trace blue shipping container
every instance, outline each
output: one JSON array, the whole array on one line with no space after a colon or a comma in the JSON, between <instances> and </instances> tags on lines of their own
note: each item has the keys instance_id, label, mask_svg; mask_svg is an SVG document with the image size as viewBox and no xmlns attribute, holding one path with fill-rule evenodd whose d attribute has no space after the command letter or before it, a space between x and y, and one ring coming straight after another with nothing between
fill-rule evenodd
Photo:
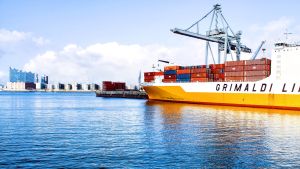
<instances>
[{"instance_id":1,"label":"blue shipping container","mask_svg":"<svg viewBox=\"0 0 300 169\"><path fill-rule=\"evenodd\" d=\"M176 79L176 82L190 82L190 79Z\"/></svg>"},{"instance_id":2,"label":"blue shipping container","mask_svg":"<svg viewBox=\"0 0 300 169\"><path fill-rule=\"evenodd\" d=\"M191 75L189 74L178 74L177 77L177 79L190 79L191 77Z\"/></svg>"},{"instance_id":3,"label":"blue shipping container","mask_svg":"<svg viewBox=\"0 0 300 169\"><path fill-rule=\"evenodd\" d=\"M176 70L167 70L163 72L165 73L163 74L168 75L172 75L176 74Z\"/></svg>"}]
</instances>

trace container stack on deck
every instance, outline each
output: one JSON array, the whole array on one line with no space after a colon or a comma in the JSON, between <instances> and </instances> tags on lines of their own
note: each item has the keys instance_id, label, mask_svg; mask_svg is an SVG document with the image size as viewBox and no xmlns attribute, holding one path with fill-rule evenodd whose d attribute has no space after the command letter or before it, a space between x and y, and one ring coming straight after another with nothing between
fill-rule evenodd
<instances>
[{"instance_id":1,"label":"container stack on deck","mask_svg":"<svg viewBox=\"0 0 300 169\"><path fill-rule=\"evenodd\" d=\"M252 81L256 81L264 79L270 76L271 72L271 60L264 58L260 59L252 60L228 61L223 64L210 64L208 69L206 65L186 66L168 66L164 67L164 72L145 72L144 77L144 82L154 82L155 76L163 76L162 82L166 83L185 82L235 82Z\"/></svg>"},{"instance_id":2,"label":"container stack on deck","mask_svg":"<svg viewBox=\"0 0 300 169\"><path fill-rule=\"evenodd\" d=\"M248 81L258 81L266 78L270 76L271 72L271 60L264 58L260 59L252 60L234 61L225 62L225 81L231 82Z\"/></svg>"},{"instance_id":3,"label":"container stack on deck","mask_svg":"<svg viewBox=\"0 0 300 169\"><path fill-rule=\"evenodd\" d=\"M178 70L177 69L176 82L190 82L191 80L191 70L189 66L180 66Z\"/></svg>"},{"instance_id":4,"label":"container stack on deck","mask_svg":"<svg viewBox=\"0 0 300 169\"><path fill-rule=\"evenodd\" d=\"M164 69L164 77L163 82L167 83L176 82L177 76L177 69L178 71L180 67L178 66L166 66Z\"/></svg>"},{"instance_id":5,"label":"container stack on deck","mask_svg":"<svg viewBox=\"0 0 300 169\"><path fill-rule=\"evenodd\" d=\"M210 73L210 69L208 69L207 70L206 65L200 65L196 66L191 66L191 82L208 82L208 74Z\"/></svg>"},{"instance_id":6,"label":"container stack on deck","mask_svg":"<svg viewBox=\"0 0 300 169\"><path fill-rule=\"evenodd\" d=\"M211 76L210 81L217 82L223 82L225 79L224 72L225 64L210 64L211 73L210 76L210 78Z\"/></svg>"},{"instance_id":7,"label":"container stack on deck","mask_svg":"<svg viewBox=\"0 0 300 169\"><path fill-rule=\"evenodd\" d=\"M245 61L243 60L241 61L229 61L225 62L225 81L228 82L240 82L244 81L244 65Z\"/></svg>"},{"instance_id":8,"label":"container stack on deck","mask_svg":"<svg viewBox=\"0 0 300 169\"><path fill-rule=\"evenodd\" d=\"M159 76L163 76L165 74L162 72L145 72L144 75L144 82L154 82L155 78Z\"/></svg>"},{"instance_id":9,"label":"container stack on deck","mask_svg":"<svg viewBox=\"0 0 300 169\"><path fill-rule=\"evenodd\" d=\"M264 58L263 59L255 60L249 60L245 61L244 72L244 81L256 81L261 80L269 76L270 76L271 72L271 60Z\"/></svg>"}]
</instances>

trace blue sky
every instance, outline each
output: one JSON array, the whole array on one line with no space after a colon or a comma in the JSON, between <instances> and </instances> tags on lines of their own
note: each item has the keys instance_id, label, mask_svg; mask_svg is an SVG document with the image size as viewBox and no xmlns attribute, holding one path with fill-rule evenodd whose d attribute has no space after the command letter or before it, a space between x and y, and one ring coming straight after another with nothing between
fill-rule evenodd
<instances>
[{"instance_id":1,"label":"blue sky","mask_svg":"<svg viewBox=\"0 0 300 169\"><path fill-rule=\"evenodd\" d=\"M88 1L78 0L68 0L64 1L58 0L43 0L39 1L31 0L0 0L0 9L1 13L0 18L1 27L12 30L18 30L26 32L33 32L38 35L49 38L57 44L62 45L75 42L84 45L99 42L117 41L121 43L141 43L145 44L152 43L172 43L173 39L169 29L178 26L186 27L196 20L201 17L212 8L212 5L218 3L222 5L223 12L233 27L238 27L244 30L251 24L261 24L278 18L284 16L296 18L300 13L298 7L299 1L294 0L282 1L262 1L258 0L248 1L239 1L235 0L221 1L202 1L196 0L192 1L174 0L153 0L149 1L131 0L116 0L112 1L106 0L92 0Z\"/></svg>"},{"instance_id":2,"label":"blue sky","mask_svg":"<svg viewBox=\"0 0 300 169\"><path fill-rule=\"evenodd\" d=\"M176 27L181 28L185 28L189 26L195 21L211 10L213 5L217 3L221 4L223 13L231 26L236 31L243 30L243 40L250 42L254 49L261 42L260 37L265 38L272 35L265 35L271 30L272 24L279 25L282 21L282 27L277 28L273 37L278 39L283 37L283 33L287 28L294 36L300 33L299 8L300 2L295 0L279 1L260 1L256 0L248 1L226 0L219 1L179 0L153 0L149 1L131 0L92 0L88 1L78 0L43 0L39 1L33 0L0 0L0 29L12 32L15 31L24 33L27 36L20 42L0 44L0 72L2 72L2 84L7 78L8 65L23 69L28 62L35 59L38 55L43 55L48 51L52 51L59 57L64 57L60 54L64 48L70 44L77 44L77 50L83 50L95 44L103 44L114 42L125 46L138 45L142 48L146 46L160 46L155 49L160 50L167 48L170 54L173 48L177 49L195 41L188 38L178 36L171 33L170 29ZM33 71L40 71L40 73L50 73L53 77L55 73L32 66L26 66ZM81 81L98 81L103 79L93 76ZM56 81L64 79L63 75L57 75ZM40 43L36 44L36 39L40 39ZM133 80L128 77L123 80ZM80 76L84 75L77 72ZM193 52L191 56L196 55Z\"/></svg>"}]
</instances>

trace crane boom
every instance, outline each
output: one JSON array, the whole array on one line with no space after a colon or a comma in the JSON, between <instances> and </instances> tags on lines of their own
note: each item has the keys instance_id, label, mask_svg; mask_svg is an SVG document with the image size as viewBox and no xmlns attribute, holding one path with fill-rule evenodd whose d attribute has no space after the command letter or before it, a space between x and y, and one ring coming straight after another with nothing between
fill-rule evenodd
<instances>
[{"instance_id":1,"label":"crane boom","mask_svg":"<svg viewBox=\"0 0 300 169\"><path fill-rule=\"evenodd\" d=\"M251 59L254 60L256 58L262 47L265 43L267 41L263 40L265 41L262 41L255 53L253 55Z\"/></svg>"},{"instance_id":2,"label":"crane boom","mask_svg":"<svg viewBox=\"0 0 300 169\"><path fill-rule=\"evenodd\" d=\"M221 38L212 37L195 33L188 31L176 28L170 30L173 32L173 33L182 35L203 40L211 42L213 42L221 44L225 44L225 39ZM242 51L247 53L251 53L251 49L243 45L240 46ZM236 49L237 45L236 43L230 42L230 44L231 48Z\"/></svg>"},{"instance_id":3,"label":"crane boom","mask_svg":"<svg viewBox=\"0 0 300 169\"><path fill-rule=\"evenodd\" d=\"M178 34L191 37L207 41L219 43L224 43L224 41L220 40L215 38L209 37L208 36L195 33L189 31L183 30L176 28L170 30L173 31L171 32Z\"/></svg>"},{"instance_id":4,"label":"crane boom","mask_svg":"<svg viewBox=\"0 0 300 169\"><path fill-rule=\"evenodd\" d=\"M236 56L236 60L240 60L240 56L241 52L250 53L252 52L251 49L241 43L241 31L239 31L235 34L222 14L221 7L219 4L215 4L213 9L209 12L203 17L191 26L186 29L181 29L175 28L170 30L174 33L206 41L206 50L205 59L207 64L208 62L208 56L209 52L208 49L210 45L209 43L211 42L219 44L218 45L218 61L220 64L220 51L224 51L224 60L225 62L228 54L232 54L231 50L235 50ZM212 16L210 24L209 29L206 33L207 34L200 34L199 31L199 23L209 15L212 14ZM215 24L215 28L212 28L213 24L214 22ZM212 51L210 49L210 52L213 58L213 56ZM192 31L193 28L193 31L196 27L196 32Z\"/></svg>"}]
</instances>

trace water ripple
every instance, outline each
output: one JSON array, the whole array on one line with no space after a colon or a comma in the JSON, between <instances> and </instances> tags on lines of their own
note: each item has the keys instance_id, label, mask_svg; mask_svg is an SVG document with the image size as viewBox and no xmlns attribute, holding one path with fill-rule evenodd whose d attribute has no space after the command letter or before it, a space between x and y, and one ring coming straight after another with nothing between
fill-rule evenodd
<instances>
[{"instance_id":1,"label":"water ripple","mask_svg":"<svg viewBox=\"0 0 300 169\"><path fill-rule=\"evenodd\" d=\"M0 168L98 168L102 167L109 168L296 168L300 167L300 112L275 110L242 108L212 106L159 102L151 102L143 100L121 99L108 99L96 98L94 94L80 93L10 93L0 92Z\"/></svg>"}]
</instances>

